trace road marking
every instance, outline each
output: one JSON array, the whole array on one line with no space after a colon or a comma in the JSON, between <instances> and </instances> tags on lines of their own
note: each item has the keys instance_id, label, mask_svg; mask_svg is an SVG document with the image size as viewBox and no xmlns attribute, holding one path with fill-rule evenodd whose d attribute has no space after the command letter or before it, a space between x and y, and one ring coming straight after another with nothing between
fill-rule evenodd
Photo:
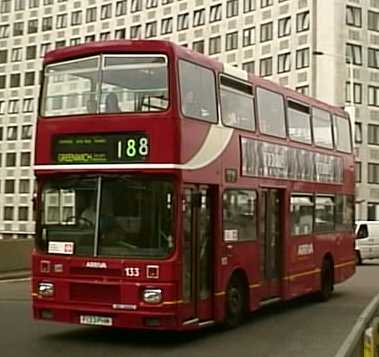
<instances>
[{"instance_id":1,"label":"road marking","mask_svg":"<svg viewBox=\"0 0 379 357\"><path fill-rule=\"evenodd\" d=\"M12 279L0 280L0 284L9 283L21 282L26 281L30 281L31 279L31 277L27 277L29 278L22 278Z\"/></svg>"}]
</instances>

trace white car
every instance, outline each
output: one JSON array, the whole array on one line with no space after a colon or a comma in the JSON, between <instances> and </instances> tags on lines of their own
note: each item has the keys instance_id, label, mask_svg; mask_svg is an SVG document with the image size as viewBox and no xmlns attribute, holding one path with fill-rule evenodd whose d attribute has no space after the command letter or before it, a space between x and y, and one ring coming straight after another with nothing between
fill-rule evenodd
<instances>
[{"instance_id":1,"label":"white car","mask_svg":"<svg viewBox=\"0 0 379 357\"><path fill-rule=\"evenodd\" d=\"M372 259L379 258L379 221L357 221L355 229L356 236L355 247L357 262L357 264L361 264L363 260L368 259Z\"/></svg>"}]
</instances>

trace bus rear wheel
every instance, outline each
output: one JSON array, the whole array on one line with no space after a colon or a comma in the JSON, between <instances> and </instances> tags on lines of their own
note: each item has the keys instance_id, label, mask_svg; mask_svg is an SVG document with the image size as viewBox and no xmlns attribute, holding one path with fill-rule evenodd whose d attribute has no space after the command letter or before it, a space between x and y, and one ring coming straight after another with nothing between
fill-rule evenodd
<instances>
[{"instance_id":1,"label":"bus rear wheel","mask_svg":"<svg viewBox=\"0 0 379 357\"><path fill-rule=\"evenodd\" d=\"M321 283L319 295L319 300L321 301L325 301L329 300L331 296L334 289L334 279L333 264L331 260L331 259L326 258L323 262L321 272Z\"/></svg>"},{"instance_id":2,"label":"bus rear wheel","mask_svg":"<svg viewBox=\"0 0 379 357\"><path fill-rule=\"evenodd\" d=\"M238 326L243 320L247 311L247 306L246 289L244 284L242 280L237 276L233 276L229 282L226 292L225 297L225 313L224 326L229 329Z\"/></svg>"}]
</instances>

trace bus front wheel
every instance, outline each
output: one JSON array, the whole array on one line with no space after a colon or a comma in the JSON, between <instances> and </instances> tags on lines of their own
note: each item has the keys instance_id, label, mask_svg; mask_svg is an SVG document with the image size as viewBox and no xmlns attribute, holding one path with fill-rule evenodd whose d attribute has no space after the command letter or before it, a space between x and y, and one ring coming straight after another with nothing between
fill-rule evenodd
<instances>
[{"instance_id":1,"label":"bus front wheel","mask_svg":"<svg viewBox=\"0 0 379 357\"><path fill-rule=\"evenodd\" d=\"M331 296L334 289L334 279L333 264L331 260L332 259L325 258L322 265L321 274L321 284L320 288L319 297L320 301L325 301L329 300Z\"/></svg>"},{"instance_id":2,"label":"bus front wheel","mask_svg":"<svg viewBox=\"0 0 379 357\"><path fill-rule=\"evenodd\" d=\"M227 328L233 328L239 325L243 321L245 313L247 312L247 300L246 295L245 286L241 278L237 276L233 276L229 282L225 295L225 313L224 326Z\"/></svg>"}]
</instances>

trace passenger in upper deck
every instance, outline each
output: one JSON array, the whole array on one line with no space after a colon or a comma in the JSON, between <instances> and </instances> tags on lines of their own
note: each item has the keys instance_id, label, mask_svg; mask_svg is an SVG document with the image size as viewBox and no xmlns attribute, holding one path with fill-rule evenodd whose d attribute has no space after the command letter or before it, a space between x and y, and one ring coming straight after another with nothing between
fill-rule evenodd
<instances>
[{"instance_id":1,"label":"passenger in upper deck","mask_svg":"<svg viewBox=\"0 0 379 357\"><path fill-rule=\"evenodd\" d=\"M117 95L114 93L109 93L106 98L105 108L105 112L108 113L116 113L121 112L121 108L120 108Z\"/></svg>"}]
</instances>

